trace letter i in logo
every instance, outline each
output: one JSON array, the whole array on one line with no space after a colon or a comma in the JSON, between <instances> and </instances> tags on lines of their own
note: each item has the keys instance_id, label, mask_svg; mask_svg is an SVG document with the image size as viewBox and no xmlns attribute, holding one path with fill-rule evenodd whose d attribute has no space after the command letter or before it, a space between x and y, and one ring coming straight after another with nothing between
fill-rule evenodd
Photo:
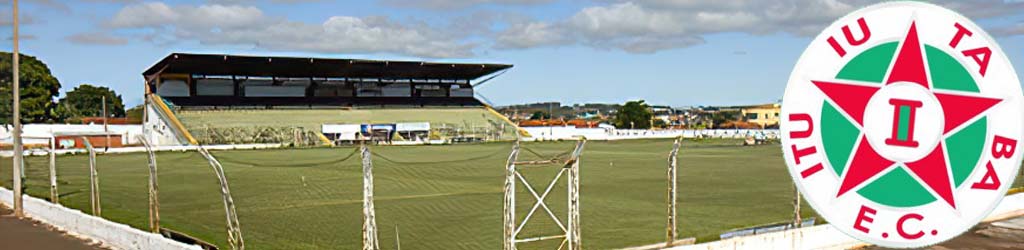
<instances>
[{"instance_id":1,"label":"letter i in logo","mask_svg":"<svg viewBox=\"0 0 1024 250\"><path fill-rule=\"evenodd\" d=\"M885 140L886 145L909 147L917 148L918 142L914 140L914 133L916 109L922 107L922 102L911 100L893 98L888 101L894 108L894 113L891 137Z\"/></svg>"}]
</instances>

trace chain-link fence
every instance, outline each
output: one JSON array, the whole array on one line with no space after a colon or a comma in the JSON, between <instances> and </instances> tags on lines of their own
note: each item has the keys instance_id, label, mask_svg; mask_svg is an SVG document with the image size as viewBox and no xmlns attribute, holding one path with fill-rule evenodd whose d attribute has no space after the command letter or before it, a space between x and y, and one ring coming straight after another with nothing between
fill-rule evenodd
<instances>
[{"instance_id":1,"label":"chain-link fence","mask_svg":"<svg viewBox=\"0 0 1024 250\"><path fill-rule=\"evenodd\" d=\"M377 239L380 249L497 249L503 243L503 207L505 167L512 147L510 142L463 145L423 146L370 146L374 177L374 205ZM357 145L352 147L209 151L221 164L231 192L245 246L251 249L354 249L363 246L363 170ZM677 186L677 220L678 238L696 237L698 241L714 240L729 231L793 221L793 187L777 145L742 146L742 140L686 140L678 153ZM606 249L665 243L668 216L666 194L668 185L666 170L673 140L625 140L621 141L588 141L580 159L580 226L582 246L588 249ZM229 250L225 209L219 180L205 157L194 151L157 151L160 227L179 238L193 238ZM569 195L565 176L551 184L571 154L576 141L522 142L517 163L533 162L538 164L520 164L520 174L530 184L516 183L514 207L519 240L563 234L568 225ZM95 157L104 218L149 231L149 158L147 153L99 154ZM61 205L90 212L90 178L88 154L82 152L55 157ZM49 156L26 156L26 193L39 198L49 197ZM557 249L562 243L560 239L517 243L518 249ZM10 188L12 164L9 157L0 159L0 182ZM803 203L801 218L817 216ZM546 202L543 208L537 206L537 196ZM532 209L532 218L520 226Z\"/></svg>"}]
</instances>

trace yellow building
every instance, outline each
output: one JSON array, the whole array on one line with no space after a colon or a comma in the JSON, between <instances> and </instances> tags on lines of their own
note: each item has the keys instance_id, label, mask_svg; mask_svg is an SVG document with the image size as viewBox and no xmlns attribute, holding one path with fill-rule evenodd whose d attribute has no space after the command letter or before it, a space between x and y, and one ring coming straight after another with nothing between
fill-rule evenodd
<instances>
[{"instance_id":1,"label":"yellow building","mask_svg":"<svg viewBox=\"0 0 1024 250\"><path fill-rule=\"evenodd\" d=\"M781 105L779 104L763 104L761 105L741 106L737 107L740 111L743 121L757 124L763 127L775 126L779 124Z\"/></svg>"}]
</instances>

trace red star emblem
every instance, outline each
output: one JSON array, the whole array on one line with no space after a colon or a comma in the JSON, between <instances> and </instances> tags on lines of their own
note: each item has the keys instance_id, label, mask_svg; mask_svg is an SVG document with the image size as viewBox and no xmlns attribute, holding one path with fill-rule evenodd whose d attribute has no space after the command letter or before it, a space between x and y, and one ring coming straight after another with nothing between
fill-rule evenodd
<instances>
[{"instance_id":1,"label":"red star emblem","mask_svg":"<svg viewBox=\"0 0 1024 250\"><path fill-rule=\"evenodd\" d=\"M919 41L915 23L911 23L910 27L902 43L902 47L897 51L884 83L888 85L899 82L907 82L919 84L932 93L940 105L945 118L942 133L943 139L956 129L1002 101L1001 99L973 96L948 91L934 92L931 86L923 57L922 45ZM866 135L862 135L846 173L841 176L842 181L836 197L839 197L861 185L866 181L892 168L899 167L901 163L920 180L921 184L947 203L952 207L956 208L953 192L953 187L942 139L925 157L911 162L898 162L882 156L867 141ZM838 80L812 81L829 99L859 127L863 129L865 110L871 97L883 87L871 86Z\"/></svg>"}]
</instances>

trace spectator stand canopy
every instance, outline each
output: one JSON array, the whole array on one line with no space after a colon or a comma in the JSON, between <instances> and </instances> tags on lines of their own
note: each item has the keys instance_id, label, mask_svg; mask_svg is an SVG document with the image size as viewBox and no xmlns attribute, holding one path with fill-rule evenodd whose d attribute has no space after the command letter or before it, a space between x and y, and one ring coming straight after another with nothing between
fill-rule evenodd
<instances>
[{"instance_id":1,"label":"spectator stand canopy","mask_svg":"<svg viewBox=\"0 0 1024 250\"><path fill-rule=\"evenodd\" d=\"M159 145L233 144L244 143L286 143L296 145L328 144L337 139L327 137L316 128L323 124L347 123L346 117L332 117L330 110L353 108L394 108L447 107L492 110L475 95L473 88L498 76L513 66L506 64L456 63L347 59L281 57L172 53L142 73L145 80L146 113L143 132L149 141ZM383 138L390 141L398 133L401 139L414 139L423 140L429 137L429 131L399 131L394 128L369 130L370 138ZM468 118L450 114L444 119L422 121L442 123ZM289 110L283 117L281 111L254 112L236 116L224 115L267 109ZM384 117L380 122L398 122L400 117ZM300 119L285 121L290 114ZM441 112L434 109L422 109L431 112ZM471 118L483 121L487 118Z\"/></svg>"},{"instance_id":2,"label":"spectator stand canopy","mask_svg":"<svg viewBox=\"0 0 1024 250\"><path fill-rule=\"evenodd\" d=\"M173 53L155 64L143 73L146 83L146 93L158 95L176 106L200 106L219 107L242 106L255 107L296 106L482 106L481 102L475 98L471 81L509 69L512 65L504 64L454 63L349 59L278 57Z\"/></svg>"}]
</instances>

